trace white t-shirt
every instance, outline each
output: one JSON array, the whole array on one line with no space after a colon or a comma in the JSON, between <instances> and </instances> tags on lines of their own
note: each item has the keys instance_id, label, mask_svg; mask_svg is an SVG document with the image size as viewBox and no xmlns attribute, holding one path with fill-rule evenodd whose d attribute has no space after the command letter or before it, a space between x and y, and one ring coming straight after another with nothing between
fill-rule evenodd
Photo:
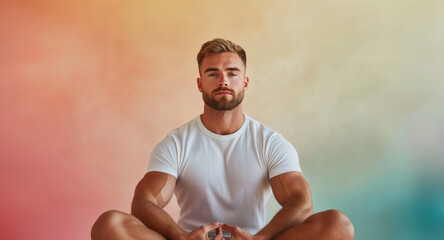
<instances>
[{"instance_id":1,"label":"white t-shirt","mask_svg":"<svg viewBox=\"0 0 444 240\"><path fill-rule=\"evenodd\" d=\"M257 233L265 224L265 208L271 193L269 179L280 174L291 171L301 171L296 150L283 136L265 126L259 122L245 115L245 120L241 128L233 134L227 135L217 135L206 129L199 116L171 132L156 146L152 152L147 172L154 171L162 172L172 175L177 179L175 192L180 209L179 227L189 232L203 225L215 222L219 222L237 226L252 234Z\"/></svg>"}]
</instances>

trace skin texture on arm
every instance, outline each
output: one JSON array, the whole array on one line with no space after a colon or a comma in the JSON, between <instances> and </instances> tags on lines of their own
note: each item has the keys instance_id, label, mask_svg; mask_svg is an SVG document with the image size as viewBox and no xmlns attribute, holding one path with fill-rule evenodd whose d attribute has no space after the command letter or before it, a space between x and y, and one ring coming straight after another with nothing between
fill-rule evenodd
<instances>
[{"instance_id":1,"label":"skin texture on arm","mask_svg":"<svg viewBox=\"0 0 444 240\"><path fill-rule=\"evenodd\" d=\"M133 215L143 222L147 227L157 232L168 239L178 239L185 238L187 235L163 209L168 203L171 200L176 182L176 178L168 174L159 172L149 172L141 180L136 187L131 210Z\"/></svg>"},{"instance_id":2,"label":"skin texture on arm","mask_svg":"<svg viewBox=\"0 0 444 240\"><path fill-rule=\"evenodd\" d=\"M311 192L309 185L300 172L288 172L274 177L270 181L274 196L282 208L263 229L255 235L260 239L273 239L290 228L301 223L311 215L313 214L313 210Z\"/></svg>"},{"instance_id":3,"label":"skin texture on arm","mask_svg":"<svg viewBox=\"0 0 444 240\"><path fill-rule=\"evenodd\" d=\"M221 228L219 223L212 223L198 228L188 234L178 226L168 213L166 213L163 209L169 202L171 200L174 190L176 182L176 178L168 174L159 172L148 172L138 184L136 188L134 198L132 204L132 215L136 217L149 228L160 234L167 239L182 240L208 240L208 231L216 230L217 234L214 240L220 240L223 238Z\"/></svg>"}]
</instances>

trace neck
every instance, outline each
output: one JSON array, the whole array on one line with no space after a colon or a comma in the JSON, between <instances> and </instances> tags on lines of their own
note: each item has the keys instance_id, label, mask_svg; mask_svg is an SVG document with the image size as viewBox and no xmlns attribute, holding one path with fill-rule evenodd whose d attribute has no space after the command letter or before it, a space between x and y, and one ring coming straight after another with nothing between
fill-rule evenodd
<instances>
[{"instance_id":1,"label":"neck","mask_svg":"<svg viewBox=\"0 0 444 240\"><path fill-rule=\"evenodd\" d=\"M204 107L204 113L200 117L203 124L208 130L216 134L222 135L226 135L231 134L235 132L241 128L244 122L245 118L242 109L242 104L239 104L235 109L227 111L217 111L205 104Z\"/></svg>"}]
</instances>

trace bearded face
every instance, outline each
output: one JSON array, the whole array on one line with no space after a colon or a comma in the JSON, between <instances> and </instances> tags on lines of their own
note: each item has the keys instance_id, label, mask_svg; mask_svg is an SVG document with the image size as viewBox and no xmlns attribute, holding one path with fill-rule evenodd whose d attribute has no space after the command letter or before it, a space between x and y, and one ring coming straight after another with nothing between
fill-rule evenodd
<instances>
[{"instance_id":1,"label":"bearded face","mask_svg":"<svg viewBox=\"0 0 444 240\"><path fill-rule=\"evenodd\" d=\"M235 109L243 102L244 94L247 88L249 80L245 75L245 65L237 53L233 52L224 52L217 54L212 54L205 57L202 63L199 67L200 76L197 80L199 90L202 94L204 102L207 106L217 111L230 111Z\"/></svg>"},{"instance_id":2,"label":"bearded face","mask_svg":"<svg viewBox=\"0 0 444 240\"><path fill-rule=\"evenodd\" d=\"M224 88L219 88L214 90L210 93L204 90L202 92L203 99L205 103L206 104L212 108L219 111L227 111L232 110L237 107L240 103L242 103L244 96L244 91L239 91L241 92L237 93L232 89Z\"/></svg>"}]
</instances>

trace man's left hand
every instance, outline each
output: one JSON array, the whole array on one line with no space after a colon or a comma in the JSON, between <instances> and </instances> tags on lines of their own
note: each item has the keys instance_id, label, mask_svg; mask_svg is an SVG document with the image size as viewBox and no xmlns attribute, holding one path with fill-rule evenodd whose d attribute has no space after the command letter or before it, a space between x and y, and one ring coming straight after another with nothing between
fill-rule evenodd
<instances>
[{"instance_id":1,"label":"man's left hand","mask_svg":"<svg viewBox=\"0 0 444 240\"><path fill-rule=\"evenodd\" d=\"M231 240L254 240L255 238L255 237L239 227L226 224L222 224L221 227L223 229L230 232L231 234Z\"/></svg>"}]
</instances>

